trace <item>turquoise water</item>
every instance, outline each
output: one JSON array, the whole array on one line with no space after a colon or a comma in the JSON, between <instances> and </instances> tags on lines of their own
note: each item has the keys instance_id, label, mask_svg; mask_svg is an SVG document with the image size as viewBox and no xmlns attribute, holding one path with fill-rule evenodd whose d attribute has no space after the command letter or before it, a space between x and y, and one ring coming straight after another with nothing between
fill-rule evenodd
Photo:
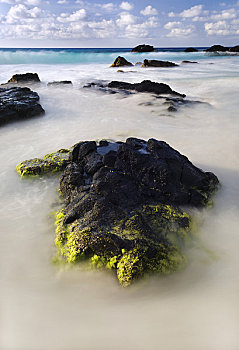
<instances>
[{"instance_id":1,"label":"turquoise water","mask_svg":"<svg viewBox=\"0 0 239 350\"><path fill-rule=\"evenodd\" d=\"M97 48L93 49L69 48L65 49L58 48L54 49L52 48L48 49L46 48L38 49L18 48L20 49L12 48L0 48L0 64L68 64L84 64L103 63L110 64L115 57L119 55L122 55L133 63L140 61L146 58L148 59L171 60L177 62L183 60L198 60L207 59L208 55L201 51L205 48L199 48L199 52L195 53L184 53L184 48L157 48L158 52L146 53L131 53L131 49L127 48L113 48L109 49Z\"/></svg>"}]
</instances>

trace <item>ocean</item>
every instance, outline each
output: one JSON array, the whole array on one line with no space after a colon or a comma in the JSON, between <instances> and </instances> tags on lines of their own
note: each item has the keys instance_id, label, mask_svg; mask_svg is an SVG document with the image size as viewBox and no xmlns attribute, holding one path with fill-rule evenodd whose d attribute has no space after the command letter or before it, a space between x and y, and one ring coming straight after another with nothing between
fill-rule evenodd
<instances>
[{"instance_id":1,"label":"ocean","mask_svg":"<svg viewBox=\"0 0 239 350\"><path fill-rule=\"evenodd\" d=\"M239 276L238 272L239 260L239 156L239 98L239 55L210 55L201 50L195 53L184 53L182 48L159 49L152 53L131 53L129 49L20 49L0 49L0 83L5 83L15 73L37 72L42 83L32 89L37 91L46 114L35 118L6 125L0 128L0 339L0 350L136 350L176 350L239 350ZM154 138L165 141L187 157L197 166L218 176L222 186L215 196L213 208L192 211L199 228L185 248L189 263L183 270L166 277L151 276L127 289L122 289L112 275L101 271L86 271L79 266L74 268L60 267L51 263L56 251L54 245L55 233L53 212L59 208L58 191L59 176L21 179L15 171L15 166L23 160L42 156L57 149L70 147L78 141L107 139L124 141L129 136L147 139ZM174 90L186 94L188 100L204 102L184 105L175 113L169 112L161 100L150 94L108 94L93 88L85 90L84 85L91 82L106 82L117 80L135 83L145 79L168 84ZM168 60L180 65L174 68L158 68L122 67L124 74L109 66L119 54L134 63L148 59ZM47 82L71 79L73 86L48 87ZM198 61L198 64L181 64L182 60Z\"/></svg>"}]
</instances>

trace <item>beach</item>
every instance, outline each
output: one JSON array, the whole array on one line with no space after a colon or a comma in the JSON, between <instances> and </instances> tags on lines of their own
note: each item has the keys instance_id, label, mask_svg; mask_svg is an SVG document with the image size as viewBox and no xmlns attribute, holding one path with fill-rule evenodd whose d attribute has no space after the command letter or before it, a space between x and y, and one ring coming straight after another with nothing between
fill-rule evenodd
<instances>
[{"instance_id":1,"label":"beach","mask_svg":"<svg viewBox=\"0 0 239 350\"><path fill-rule=\"evenodd\" d=\"M1 145L0 150L0 214L0 280L1 306L0 325L0 350L25 350L130 349L199 350L237 350L239 346L238 326L239 322L238 232L239 220L239 163L238 159L239 139L238 99L239 77L238 67L239 57L232 55L213 56L201 52L185 54L182 50L165 49L154 53L134 54L129 49L70 51L66 49L31 50L0 50L0 83L5 83L15 73L37 72L42 84L31 88L40 95L40 102L45 110L45 115L3 126L0 130ZM216 173L222 186L214 197L213 208L192 211L198 223L198 229L186 247L187 265L183 270L166 277L153 275L126 289L122 289L110 273L100 271L85 271L80 265L73 268L55 265L51 262L56 253L54 219L51 213L59 209L58 188L59 176L21 179L16 172L16 165L26 159L43 156L60 148L68 148L80 141L106 139L116 141L124 141L131 136L145 139L154 138L165 141L187 157L199 168ZM109 94L94 88L82 88L86 84L92 82L107 82L118 80L133 83L149 80L168 84L172 89L186 95L187 100L203 102L182 105L175 113L169 112L161 100L150 94ZM117 56L123 56L134 64L146 58L171 61L180 65L174 68L160 68L122 67L124 73L117 72L117 68L108 68ZM48 87L48 81L72 80L73 86ZM196 64L180 64L185 59L199 62Z\"/></svg>"}]
</instances>

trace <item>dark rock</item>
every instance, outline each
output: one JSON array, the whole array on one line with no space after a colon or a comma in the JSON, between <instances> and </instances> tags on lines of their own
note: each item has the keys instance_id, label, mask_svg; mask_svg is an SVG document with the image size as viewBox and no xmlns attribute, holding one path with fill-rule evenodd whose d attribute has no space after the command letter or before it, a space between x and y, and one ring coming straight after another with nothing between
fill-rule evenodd
<instances>
[{"instance_id":1,"label":"dark rock","mask_svg":"<svg viewBox=\"0 0 239 350\"><path fill-rule=\"evenodd\" d=\"M141 62L137 62L136 61L135 66L140 66L144 63Z\"/></svg>"},{"instance_id":2,"label":"dark rock","mask_svg":"<svg viewBox=\"0 0 239 350\"><path fill-rule=\"evenodd\" d=\"M110 88L114 88L126 90L133 90L139 92L147 92L157 94L168 94L177 95L183 97L187 96L174 91L166 84L153 82L149 80L145 80L140 83L131 84L131 83L117 81L113 81L108 84L109 89Z\"/></svg>"},{"instance_id":3,"label":"dark rock","mask_svg":"<svg viewBox=\"0 0 239 350\"><path fill-rule=\"evenodd\" d=\"M40 81L39 77L37 73L27 73L23 74L16 74L12 76L8 83L26 83L28 82L39 83Z\"/></svg>"},{"instance_id":4,"label":"dark rock","mask_svg":"<svg viewBox=\"0 0 239 350\"><path fill-rule=\"evenodd\" d=\"M204 51L209 52L225 52L229 50L229 49L230 48L219 45L214 45Z\"/></svg>"},{"instance_id":5,"label":"dark rock","mask_svg":"<svg viewBox=\"0 0 239 350\"><path fill-rule=\"evenodd\" d=\"M199 62L193 61L184 60L180 63L185 64L196 64Z\"/></svg>"},{"instance_id":6,"label":"dark rock","mask_svg":"<svg viewBox=\"0 0 239 350\"><path fill-rule=\"evenodd\" d=\"M172 105L168 107L168 111L171 112L176 112L177 110L178 109L174 106Z\"/></svg>"},{"instance_id":7,"label":"dark rock","mask_svg":"<svg viewBox=\"0 0 239 350\"><path fill-rule=\"evenodd\" d=\"M178 65L172 62L166 61L153 60L149 60L145 59L143 65L142 63L142 68L151 67L160 67L164 68L169 67L174 67L178 66Z\"/></svg>"},{"instance_id":8,"label":"dark rock","mask_svg":"<svg viewBox=\"0 0 239 350\"><path fill-rule=\"evenodd\" d=\"M52 86L65 85L72 85L72 82L67 80L65 81L56 81L50 82L46 85L48 86Z\"/></svg>"},{"instance_id":9,"label":"dark rock","mask_svg":"<svg viewBox=\"0 0 239 350\"><path fill-rule=\"evenodd\" d=\"M198 52L198 50L192 47L188 47L190 48L187 48L183 51L186 52Z\"/></svg>"},{"instance_id":10,"label":"dark rock","mask_svg":"<svg viewBox=\"0 0 239 350\"><path fill-rule=\"evenodd\" d=\"M235 46L231 48L229 48L229 52L234 52L238 53L239 51L239 45L238 45L236 46Z\"/></svg>"},{"instance_id":11,"label":"dark rock","mask_svg":"<svg viewBox=\"0 0 239 350\"><path fill-rule=\"evenodd\" d=\"M114 67L127 66L133 66L133 64L126 60L124 57L118 56L110 67Z\"/></svg>"},{"instance_id":12,"label":"dark rock","mask_svg":"<svg viewBox=\"0 0 239 350\"><path fill-rule=\"evenodd\" d=\"M28 88L12 87L14 88L0 88L0 125L10 122L18 120L31 118L38 115L44 114L44 110L38 102L39 98L38 93L34 92Z\"/></svg>"},{"instance_id":13,"label":"dark rock","mask_svg":"<svg viewBox=\"0 0 239 350\"><path fill-rule=\"evenodd\" d=\"M181 250L182 242L190 230L190 216L181 210L180 206L201 207L206 205L210 202L212 194L218 186L218 179L214 174L203 171L196 167L185 157L171 147L165 142L152 139L146 141L134 138L128 138L125 143L110 143L100 146L91 141L81 142L74 147L70 158L72 162L66 167L60 181L60 189L65 201L65 208L57 214L57 234L56 243L62 256L66 258L69 263L74 263L83 259L89 259L92 265L100 268L104 267L116 270L118 279L123 286L129 285L132 281L148 272L170 273L176 270L185 260Z\"/></svg>"},{"instance_id":14,"label":"dark rock","mask_svg":"<svg viewBox=\"0 0 239 350\"><path fill-rule=\"evenodd\" d=\"M139 45L135 47L130 51L132 52L151 52L155 51L154 47L150 45L149 45L141 44L143 45Z\"/></svg>"}]
</instances>

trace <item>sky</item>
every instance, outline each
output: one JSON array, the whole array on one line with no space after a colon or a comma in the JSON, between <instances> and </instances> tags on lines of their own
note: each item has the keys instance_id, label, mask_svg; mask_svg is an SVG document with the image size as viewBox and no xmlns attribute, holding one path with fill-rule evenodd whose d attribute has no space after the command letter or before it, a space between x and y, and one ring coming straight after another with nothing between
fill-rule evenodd
<instances>
[{"instance_id":1,"label":"sky","mask_svg":"<svg viewBox=\"0 0 239 350\"><path fill-rule=\"evenodd\" d=\"M127 1L87 0L0 0L0 47L132 47L138 44L146 43L159 47L186 47L191 46L198 47L210 46L214 44L221 44L227 46L239 45L239 1L231 1L227 2L211 0L204 1L183 0L179 1L173 0L137 0Z\"/></svg>"}]
</instances>

